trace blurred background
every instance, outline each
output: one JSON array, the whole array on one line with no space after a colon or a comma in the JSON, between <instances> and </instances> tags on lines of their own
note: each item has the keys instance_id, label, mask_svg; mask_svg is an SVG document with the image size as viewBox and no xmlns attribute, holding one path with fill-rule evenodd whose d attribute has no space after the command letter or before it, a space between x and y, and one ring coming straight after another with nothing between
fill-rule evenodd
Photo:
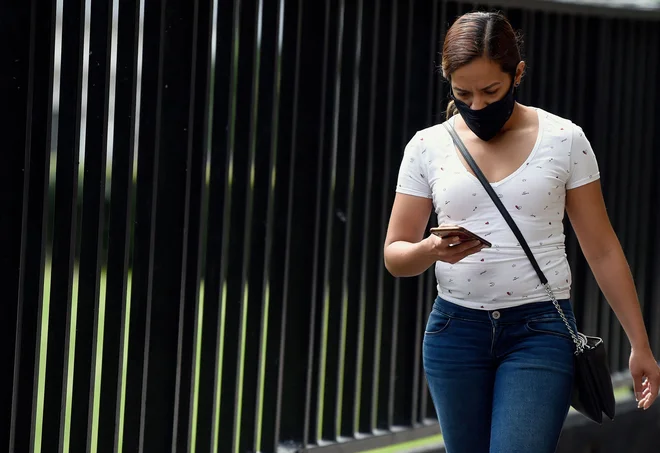
<instances>
[{"instance_id":1,"label":"blurred background","mask_svg":"<svg viewBox=\"0 0 660 453\"><path fill-rule=\"evenodd\" d=\"M598 156L607 208L633 270L654 353L660 355L660 252L657 172L660 168L660 0L619 1L507 0L492 3L434 0L29 0L1 3L0 18L5 45L1 75L3 135L6 149L0 169L0 324L4 365L0 369L0 448L12 452L365 452L445 451L421 367L421 340L436 290L433 271L414 279L392 279L383 266L382 247L403 147L416 131L442 121L449 88L437 71L443 35L458 15L475 10L501 10L523 35L528 68L518 98L582 125ZM599 426L572 411L562 437L560 452L657 452L660 441L660 408L637 412L627 371L629 344L589 270L567 222L567 246L574 277L573 300L580 330L605 338L618 401L616 421Z\"/></svg>"}]
</instances>

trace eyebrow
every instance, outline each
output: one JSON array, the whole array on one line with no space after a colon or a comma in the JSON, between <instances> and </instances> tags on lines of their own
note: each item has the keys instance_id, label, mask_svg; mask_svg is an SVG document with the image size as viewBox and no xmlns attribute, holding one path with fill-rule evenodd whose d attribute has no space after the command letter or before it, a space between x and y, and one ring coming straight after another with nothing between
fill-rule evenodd
<instances>
[{"instance_id":1,"label":"eyebrow","mask_svg":"<svg viewBox=\"0 0 660 453\"><path fill-rule=\"evenodd\" d=\"M491 84L486 87L481 89L481 91L485 91L498 85L502 83L498 81ZM460 91L467 92L468 90L463 89L459 87L455 87L454 89L458 91Z\"/></svg>"}]
</instances>

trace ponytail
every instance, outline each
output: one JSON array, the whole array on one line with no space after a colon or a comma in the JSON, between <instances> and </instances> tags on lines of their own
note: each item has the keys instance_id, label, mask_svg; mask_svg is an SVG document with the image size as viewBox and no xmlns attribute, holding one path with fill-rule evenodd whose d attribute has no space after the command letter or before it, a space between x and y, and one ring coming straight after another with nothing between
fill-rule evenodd
<instances>
[{"instance_id":1,"label":"ponytail","mask_svg":"<svg viewBox=\"0 0 660 453\"><path fill-rule=\"evenodd\" d=\"M458 113L458 110L453 99L449 101L446 111L446 120L450 119L450 118Z\"/></svg>"}]
</instances>

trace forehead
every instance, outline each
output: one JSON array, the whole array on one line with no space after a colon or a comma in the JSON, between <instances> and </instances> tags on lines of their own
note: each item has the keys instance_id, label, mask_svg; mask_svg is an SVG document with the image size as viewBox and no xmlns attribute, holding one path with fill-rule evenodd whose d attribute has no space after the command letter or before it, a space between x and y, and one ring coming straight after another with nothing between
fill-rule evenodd
<instances>
[{"instance_id":1,"label":"forehead","mask_svg":"<svg viewBox=\"0 0 660 453\"><path fill-rule=\"evenodd\" d=\"M489 59L483 57L474 60L468 64L457 69L451 76L452 85L464 88L471 88L475 87L480 88L490 85L495 82L504 82L509 80L509 75L501 70L501 66Z\"/></svg>"}]
</instances>

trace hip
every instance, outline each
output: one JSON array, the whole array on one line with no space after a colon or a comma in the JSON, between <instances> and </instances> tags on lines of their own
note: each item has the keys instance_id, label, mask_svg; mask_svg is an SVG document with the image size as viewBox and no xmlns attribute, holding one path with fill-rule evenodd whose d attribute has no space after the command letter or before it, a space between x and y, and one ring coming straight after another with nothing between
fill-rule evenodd
<instances>
[{"instance_id":1,"label":"hip","mask_svg":"<svg viewBox=\"0 0 660 453\"><path fill-rule=\"evenodd\" d=\"M515 307L495 310L480 310L464 307L438 297L428 318L424 336L424 355L448 357L454 360L463 360L469 357L480 357L486 360L504 357L515 351L525 350L536 357L557 354L571 360L574 344L568 325L573 331L577 330L575 317L569 300L565 299L558 301L563 317L551 301L537 302Z\"/></svg>"}]
</instances>

